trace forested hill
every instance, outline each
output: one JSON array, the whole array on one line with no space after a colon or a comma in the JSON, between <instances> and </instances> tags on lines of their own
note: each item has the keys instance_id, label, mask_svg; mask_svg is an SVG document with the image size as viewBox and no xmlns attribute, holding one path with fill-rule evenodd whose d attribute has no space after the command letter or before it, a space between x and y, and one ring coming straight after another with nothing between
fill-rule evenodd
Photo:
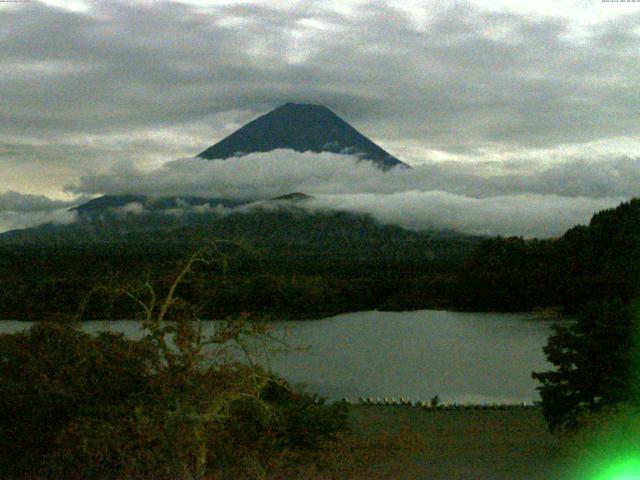
<instances>
[{"instance_id":1,"label":"forested hill","mask_svg":"<svg viewBox=\"0 0 640 480\"><path fill-rule=\"evenodd\" d=\"M0 235L0 279L5 287L0 292L0 318L33 319L74 313L83 298L94 286L113 281L123 284L134 282L148 274L162 283L191 252L213 240L222 239L244 242L251 249L230 251L229 269L223 279L219 270L205 269L196 289L206 301L201 314L206 317L222 317L243 311L289 318L309 318L356 310L380 308L415 282L425 285L432 279L448 274L482 239L448 232L417 232L378 223L368 216L334 212L309 213L291 202L227 214L217 211L174 215L165 210L140 212L106 209L68 225L49 225ZM133 306L125 302L116 304L94 299L86 313L94 318L131 318ZM437 303L437 290L431 290L429 299L421 298L420 302Z\"/></svg>"},{"instance_id":2,"label":"forested hill","mask_svg":"<svg viewBox=\"0 0 640 480\"><path fill-rule=\"evenodd\" d=\"M537 307L560 306L569 311L575 311L588 302L617 297L626 302L637 293L640 282L640 199L635 198L614 208L594 214L588 226L575 226L558 239L525 241L521 238L496 238L482 241L471 257L462 264L457 275L457 293L453 301L459 308L472 309L527 310Z\"/></svg>"},{"instance_id":3,"label":"forested hill","mask_svg":"<svg viewBox=\"0 0 640 480\"><path fill-rule=\"evenodd\" d=\"M310 212L297 206L298 196L289 199L266 202L258 208L225 210L225 205L202 211L190 210L173 210L170 203L167 208L151 208L138 202L145 211L128 210L120 208L83 208L77 221L67 225L47 225L0 234L0 245L44 247L48 245L67 245L71 247L86 244L130 245L168 244L181 245L187 249L215 239L241 240L258 248L282 250L291 254L317 254L321 256L346 255L357 257L391 256L396 258L433 259L442 257L459 259L480 241L480 237L444 231L412 231L397 226L380 224L368 215L329 211Z\"/></svg>"},{"instance_id":4,"label":"forested hill","mask_svg":"<svg viewBox=\"0 0 640 480\"><path fill-rule=\"evenodd\" d=\"M398 310L432 308L498 311L527 311L538 308L559 307L566 312L576 312L587 303L617 297L626 302L637 293L640 277L640 200L635 199L594 215L589 225L573 227L558 239L528 241L518 237L484 239L454 234L416 232L379 224L367 216L325 212L311 215L293 207L228 214L189 214L177 217L153 211L144 214L112 212L66 226L49 227L5 234L0 242L0 318L23 319L51 318L73 314L88 291L103 283L130 284L148 275L162 286L190 252L214 238L241 240L252 246L250 251L232 251L227 273L207 267L181 292L195 302L202 302L202 317L211 318L248 312L258 317L269 315L279 318L310 318L363 309L385 309ZM87 318L131 318L135 306L125 301L94 298L87 310Z\"/></svg>"}]
</instances>

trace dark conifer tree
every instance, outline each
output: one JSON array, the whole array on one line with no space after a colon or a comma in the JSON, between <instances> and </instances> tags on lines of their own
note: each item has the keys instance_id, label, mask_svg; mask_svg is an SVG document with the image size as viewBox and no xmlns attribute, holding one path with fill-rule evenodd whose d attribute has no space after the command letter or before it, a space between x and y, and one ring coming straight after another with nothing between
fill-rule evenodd
<instances>
[{"instance_id":1,"label":"dark conifer tree","mask_svg":"<svg viewBox=\"0 0 640 480\"><path fill-rule=\"evenodd\" d=\"M572 430L580 427L582 415L600 410L604 407L625 402L640 402L639 391L640 387L638 370L640 358L640 346L638 340L638 304L629 306L617 299L605 302L588 304L579 316L576 322L570 325L557 325L544 350L547 358L556 368L550 371L533 373L533 377L542 383L538 388L544 415L551 431Z\"/></svg>"}]
</instances>

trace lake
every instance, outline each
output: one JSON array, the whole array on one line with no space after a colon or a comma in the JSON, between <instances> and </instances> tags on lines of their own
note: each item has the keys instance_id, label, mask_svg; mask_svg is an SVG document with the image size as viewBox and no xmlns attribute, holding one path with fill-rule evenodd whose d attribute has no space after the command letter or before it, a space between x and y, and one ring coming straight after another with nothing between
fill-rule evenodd
<instances>
[{"instance_id":1,"label":"lake","mask_svg":"<svg viewBox=\"0 0 640 480\"><path fill-rule=\"evenodd\" d=\"M366 397L406 397L412 400L428 400L436 394L443 402L472 403L531 403L539 398L530 372L549 369L542 350L550 333L551 323L525 314L468 313L426 310L407 312L361 312L344 314L321 320L273 323L274 332L285 339L291 345L308 347L302 351L292 351L270 358L271 369L293 382L305 384L307 389L332 399ZM124 333L133 338L141 336L139 325L136 321L116 321L112 322L85 322L82 328L87 331L111 330ZM0 321L0 332L10 332L29 327L27 322Z\"/></svg>"}]
</instances>

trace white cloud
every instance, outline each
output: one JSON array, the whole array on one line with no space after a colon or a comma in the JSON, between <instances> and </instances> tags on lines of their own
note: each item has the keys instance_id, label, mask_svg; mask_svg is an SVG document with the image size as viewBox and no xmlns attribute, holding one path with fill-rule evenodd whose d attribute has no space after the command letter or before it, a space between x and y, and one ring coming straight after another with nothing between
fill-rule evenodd
<instances>
[{"instance_id":1,"label":"white cloud","mask_svg":"<svg viewBox=\"0 0 640 480\"><path fill-rule=\"evenodd\" d=\"M154 195L266 198L298 190L317 195L384 195L387 202L414 193L452 195L446 207L488 205L490 198L524 198L560 218L575 218L550 204L593 206L637 194L640 177L638 122L640 101L636 86L640 65L637 4L619 4L585 0L422 2L361 1L289 2L284 0L155 2L151 0L104 2L46 0L3 6L0 21L0 82L3 98L0 108L0 176L8 189L56 192L65 184L76 183L75 191L94 193L138 192ZM248 121L287 101L323 103L402 160L422 166L409 172L390 172L384 176L366 164L329 156L294 156L278 151L278 163L270 153L227 164L194 160L175 162L148 172L162 161L201 151ZM0 195L0 212L4 217L51 210L57 206L36 207L40 199L24 199L23 207ZM121 158L136 164L108 169Z\"/></svg>"},{"instance_id":2,"label":"white cloud","mask_svg":"<svg viewBox=\"0 0 640 480\"><path fill-rule=\"evenodd\" d=\"M132 214L137 215L141 214L145 212L145 208L143 204L139 202L132 202L120 207L116 208L115 210L120 213L125 214Z\"/></svg>"},{"instance_id":3,"label":"white cloud","mask_svg":"<svg viewBox=\"0 0 640 480\"><path fill-rule=\"evenodd\" d=\"M76 212L68 209L88 199L82 196L74 201L66 201L51 199L42 195L24 194L12 191L8 191L0 193L0 232L21 228L25 228L32 227L46 223L67 224L76 220Z\"/></svg>"},{"instance_id":4,"label":"white cloud","mask_svg":"<svg viewBox=\"0 0 640 480\"><path fill-rule=\"evenodd\" d=\"M78 203L78 201L71 202L51 199L43 195L25 194L13 191L8 191L4 192L0 192L0 212L4 211L23 212L35 212L48 211L67 206L71 206Z\"/></svg>"},{"instance_id":5,"label":"white cloud","mask_svg":"<svg viewBox=\"0 0 640 480\"><path fill-rule=\"evenodd\" d=\"M621 157L608 159L574 159L549 165L545 161L531 162L525 167L518 161L501 161L477 163L465 162L437 162L420 165L412 169L394 169L384 173L371 162L359 160L357 156L328 153L296 152L289 150L276 150L266 153L257 153L220 161L205 160L197 157L172 161L152 170L140 170L130 163L118 164L106 173L84 175L78 184L69 186L67 191L85 194L111 194L134 193L156 196L197 196L211 198L263 199L298 191L309 194L360 193L395 193L413 190L424 191L443 191L477 198L526 193L575 197L631 197L637 194L637 187L640 183L640 158Z\"/></svg>"},{"instance_id":6,"label":"white cloud","mask_svg":"<svg viewBox=\"0 0 640 480\"><path fill-rule=\"evenodd\" d=\"M48 223L61 224L68 224L73 222L77 219L77 215L75 211L70 211L67 209L57 209L49 211L26 211L21 212L15 211L0 211L0 233L11 230L33 227Z\"/></svg>"},{"instance_id":7,"label":"white cloud","mask_svg":"<svg viewBox=\"0 0 640 480\"><path fill-rule=\"evenodd\" d=\"M594 143L606 151L611 138L630 138L634 144L619 147L623 155L634 155L640 142L636 132L640 113L636 84L639 72L640 35L635 30L640 13L634 4L608 4L584 0L532 2L519 1L405 2L400 9L395 2L334 2L273 2L265 0L257 4L238 1L208 3L205 9L177 2L72 2L89 10L61 8L63 1L33 2L6 10L0 20L0 82L4 99L0 107L0 176L14 189L52 192L86 172L87 164L98 169L111 158L134 160L139 165L197 153L248 121L287 101L323 103L402 160L419 164L438 156L449 158L472 157L474 161L522 150L524 157L534 151L573 148L583 157L591 154ZM579 19L586 10L604 20L590 22ZM89 150L103 162L89 162Z\"/></svg>"},{"instance_id":8,"label":"white cloud","mask_svg":"<svg viewBox=\"0 0 640 480\"><path fill-rule=\"evenodd\" d=\"M300 203L308 208L336 209L369 214L383 223L391 223L414 229L452 229L467 233L536 236L556 236L577 223L586 223L595 211L612 207L635 194L640 178L640 159L624 158L595 162L574 160L526 174L496 174L490 163L479 166L467 163L437 163L420 166L410 170L399 169L383 172L367 161L361 161L355 156L326 153L300 153L289 150L277 150L272 152L252 154L221 161L192 158L172 161L152 171L141 171L130 165L121 165L108 173L83 177L79 185L69 188L76 193L93 194L117 194L132 193L156 196L196 196L208 198L238 198L262 200L294 192L302 192L315 196L313 200ZM508 165L502 165L499 171L509 171Z\"/></svg>"},{"instance_id":9,"label":"white cloud","mask_svg":"<svg viewBox=\"0 0 640 480\"><path fill-rule=\"evenodd\" d=\"M407 228L420 230L424 229L451 230L472 234L535 237L551 237L558 236L577 224L587 224L594 212L615 206L624 199L618 198L561 197L554 195L522 194L483 198L479 199L437 191L423 192L417 191L389 194L320 195L307 203L311 208L329 209L368 214L382 223L399 225Z\"/></svg>"},{"instance_id":10,"label":"white cloud","mask_svg":"<svg viewBox=\"0 0 640 480\"><path fill-rule=\"evenodd\" d=\"M369 162L360 160L355 156L327 153L300 153L289 150L275 150L267 153L257 153L222 161L212 161L195 157L169 162L154 170L142 171L129 163L117 165L109 173L83 176L79 185L68 187L68 191L98 194L103 193L137 193L155 196L196 196L214 198L264 199L301 190L310 193L321 193L350 192L356 184L358 189L366 188L377 189L384 173Z\"/></svg>"}]
</instances>

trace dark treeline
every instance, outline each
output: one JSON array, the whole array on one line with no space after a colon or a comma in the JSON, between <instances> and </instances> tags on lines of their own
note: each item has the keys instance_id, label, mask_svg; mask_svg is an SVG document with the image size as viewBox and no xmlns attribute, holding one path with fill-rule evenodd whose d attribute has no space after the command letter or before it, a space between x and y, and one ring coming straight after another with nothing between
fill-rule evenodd
<instances>
[{"instance_id":1,"label":"dark treeline","mask_svg":"<svg viewBox=\"0 0 640 480\"><path fill-rule=\"evenodd\" d=\"M148 276L161 287L163 282L190 253L214 239L223 238L246 244L247 248L228 247L228 267L224 273L219 267L201 268L196 276L182 286L181 295L197 296L203 318L217 318L244 312L290 318L314 318L347 311L381 308L387 303L395 307L405 288L421 288L429 296L420 300L431 305L443 303L436 289L424 288L428 283L451 275L451 271L478 242L479 238L446 233L426 234L378 224L368 217L345 214L302 214L294 211L275 211L222 216L201 214L177 221L164 214L102 216L67 226L49 226L7 234L0 240L0 279L4 287L0 292L0 317L14 319L36 319L53 314L72 315L89 292L99 285L125 283ZM92 295L83 318L128 318L133 306L125 300Z\"/></svg>"},{"instance_id":2,"label":"dark treeline","mask_svg":"<svg viewBox=\"0 0 640 480\"><path fill-rule=\"evenodd\" d=\"M615 297L625 301L633 296L639 269L640 219L640 200L633 200L613 209L595 214L588 226L576 226L557 239L527 240L518 237L484 239L452 234L426 234L378 224L368 217L345 214L301 215L292 211L262 212L225 216L194 215L189 221L176 221L161 213L142 218L134 215L97 218L62 227L47 227L6 235L0 245L0 317L14 319L34 319L53 314L71 315L97 285L124 283L147 276L161 286L188 254L215 237L242 240L249 249L228 248L228 267L224 272L217 266L203 269L182 287L181 295L207 299L201 309L202 318L217 318L242 312L292 318L313 318L349 311L377 308L391 310L442 308L468 310L519 311L553 307L573 314L586 302ZM85 318L129 318L133 307L128 301L94 294L86 305ZM140 225L155 225L154 231Z\"/></svg>"},{"instance_id":3,"label":"dark treeline","mask_svg":"<svg viewBox=\"0 0 640 480\"><path fill-rule=\"evenodd\" d=\"M441 277L451 277L444 264L426 261L414 262L409 259L378 256L358 256L345 254L294 253L261 250L254 253L234 252L230 256L227 272L223 275L219 267L205 267L182 288L182 295L189 295L188 289L198 289L198 298L205 298L202 315L208 318L222 317L244 311L264 315L275 314L292 318L319 317L346 311L380 308L386 303L394 307L403 307L403 289L411 287L412 295L419 288L422 292L419 301L439 305L445 297L439 298L436 290L429 287L429 282L442 283ZM69 246L40 246L0 247L1 279L4 287L0 292L0 317L12 319L33 319L52 314L73 314L89 292L99 285L127 283L148 275L159 285L196 246L189 244L118 244L89 244ZM126 317L131 305L124 299L114 303L93 294L84 318Z\"/></svg>"},{"instance_id":4,"label":"dark treeline","mask_svg":"<svg viewBox=\"0 0 640 480\"><path fill-rule=\"evenodd\" d=\"M572 314L589 302L597 302L615 298L627 303L637 294L640 266L640 200L634 199L615 208L596 213L588 226L575 226L558 239L525 241L521 238L499 238L483 241L473 253L463 264L457 275L457 296L453 303L459 308L483 310L490 309L526 311L538 307L559 307Z\"/></svg>"}]
</instances>

